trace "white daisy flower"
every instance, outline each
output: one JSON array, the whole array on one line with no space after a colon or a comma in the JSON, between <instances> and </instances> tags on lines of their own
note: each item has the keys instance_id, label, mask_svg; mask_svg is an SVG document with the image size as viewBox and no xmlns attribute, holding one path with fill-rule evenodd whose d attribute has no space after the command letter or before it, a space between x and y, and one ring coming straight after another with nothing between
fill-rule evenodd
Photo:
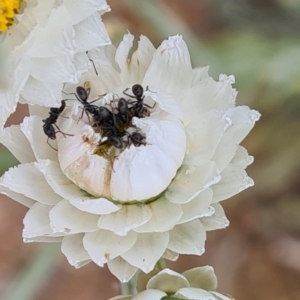
<instances>
[{"instance_id":1,"label":"white daisy flower","mask_svg":"<svg viewBox=\"0 0 300 300\"><path fill-rule=\"evenodd\" d=\"M174 36L163 42L157 51L146 37L142 36L137 50L128 60L128 54L133 44L133 36L127 34L117 49L111 46L97 48L89 53L95 66L81 76L79 85L67 84L64 89L65 99L74 99L62 102L62 107L48 116L49 110L30 108L31 114L21 125L6 128L0 137L1 141L19 160L22 164L5 172L0 182L0 191L30 208L24 220L23 241L61 241L64 254L72 266L81 267L92 260L101 267L106 263L113 274L122 282L128 281L139 268L146 273L150 272L161 257L176 260L179 254L189 254L202 255L207 231L226 227L229 223L219 202L228 198L253 185L253 181L246 175L245 168L254 160L239 144L249 132L260 115L246 106L235 107L236 90L231 87L235 77L222 75L217 82L207 75L208 67L192 69L187 45L180 36Z\"/></svg>"},{"instance_id":2,"label":"white daisy flower","mask_svg":"<svg viewBox=\"0 0 300 300\"><path fill-rule=\"evenodd\" d=\"M167 268L160 271L154 270L149 274L145 274L140 271L137 281L137 294L133 295L116 296L108 300L161 300L166 299L180 300L184 299L199 300L232 300L233 298L227 295L222 294L215 291L217 287L217 279L212 266L204 266L188 270L181 274Z\"/></svg>"},{"instance_id":3,"label":"white daisy flower","mask_svg":"<svg viewBox=\"0 0 300 300\"><path fill-rule=\"evenodd\" d=\"M59 106L61 99L61 91L65 82L77 83L82 72L86 72L91 63L86 52L96 47L111 44L101 20L101 15L110 9L105 0L66 0L60 1L38 0L28 0L23 13L16 16L17 22L1 35L2 46L8 55L5 60L6 64L5 85L0 87L0 130L2 129L9 115L14 112L18 101L22 103L36 104L51 107Z\"/></svg>"}]
</instances>

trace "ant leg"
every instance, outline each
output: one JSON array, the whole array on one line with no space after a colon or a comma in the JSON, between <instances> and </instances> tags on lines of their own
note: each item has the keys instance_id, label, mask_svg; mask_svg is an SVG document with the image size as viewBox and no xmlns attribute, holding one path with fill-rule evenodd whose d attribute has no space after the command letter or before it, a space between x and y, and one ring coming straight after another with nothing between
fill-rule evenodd
<instances>
[{"instance_id":1,"label":"ant leg","mask_svg":"<svg viewBox=\"0 0 300 300\"><path fill-rule=\"evenodd\" d=\"M97 100L101 100L99 99L103 98L103 96L107 95L105 94L101 95L100 96L100 97L96 99L95 99L92 101L88 103L91 104L97 101Z\"/></svg>"},{"instance_id":2,"label":"ant leg","mask_svg":"<svg viewBox=\"0 0 300 300\"><path fill-rule=\"evenodd\" d=\"M64 93L66 95L74 95L78 101L82 103L82 100L78 97L76 93L65 93L63 90L62 93ZM61 101L72 100L76 100L74 99L64 99Z\"/></svg>"},{"instance_id":3,"label":"ant leg","mask_svg":"<svg viewBox=\"0 0 300 300\"><path fill-rule=\"evenodd\" d=\"M89 58L89 59L92 63L96 74L98 77L98 72L97 71L93 60Z\"/></svg>"},{"instance_id":4,"label":"ant leg","mask_svg":"<svg viewBox=\"0 0 300 300\"><path fill-rule=\"evenodd\" d=\"M153 93L157 93L155 92L150 90L148 85L146 88L146 91L149 91Z\"/></svg>"},{"instance_id":5,"label":"ant leg","mask_svg":"<svg viewBox=\"0 0 300 300\"><path fill-rule=\"evenodd\" d=\"M89 88L86 90L87 94L87 99L88 99L90 92L91 89Z\"/></svg>"},{"instance_id":6,"label":"ant leg","mask_svg":"<svg viewBox=\"0 0 300 300\"><path fill-rule=\"evenodd\" d=\"M56 151L58 151L58 149L54 148L49 142L49 138L48 136L47 143L50 147Z\"/></svg>"},{"instance_id":7,"label":"ant leg","mask_svg":"<svg viewBox=\"0 0 300 300\"><path fill-rule=\"evenodd\" d=\"M88 57L88 58L92 63L96 74L98 77L98 72L97 71L93 60ZM87 57L88 55L88 51L86 51Z\"/></svg>"},{"instance_id":8,"label":"ant leg","mask_svg":"<svg viewBox=\"0 0 300 300\"><path fill-rule=\"evenodd\" d=\"M61 131L59 127L55 124L53 124L57 129L58 131L54 133L61 133L65 136L63 137L70 136L75 136L72 134L68 134Z\"/></svg>"},{"instance_id":9,"label":"ant leg","mask_svg":"<svg viewBox=\"0 0 300 300\"><path fill-rule=\"evenodd\" d=\"M143 105L151 109L153 109L156 105L156 101L155 103L152 107L149 105L145 103L143 103Z\"/></svg>"},{"instance_id":10,"label":"ant leg","mask_svg":"<svg viewBox=\"0 0 300 300\"><path fill-rule=\"evenodd\" d=\"M125 92L130 89L128 88L124 90L123 93L124 94L132 98L136 98L137 99L136 97Z\"/></svg>"}]
</instances>

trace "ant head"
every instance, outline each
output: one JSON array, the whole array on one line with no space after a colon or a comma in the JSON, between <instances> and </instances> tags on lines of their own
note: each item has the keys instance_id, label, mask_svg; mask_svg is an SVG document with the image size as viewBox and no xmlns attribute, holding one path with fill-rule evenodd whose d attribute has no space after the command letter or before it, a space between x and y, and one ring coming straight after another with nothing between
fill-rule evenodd
<instances>
[{"instance_id":1,"label":"ant head","mask_svg":"<svg viewBox=\"0 0 300 300\"><path fill-rule=\"evenodd\" d=\"M108 138L108 142L116 148L118 149L122 149L123 146L123 142L121 138L115 136L111 136Z\"/></svg>"},{"instance_id":2,"label":"ant head","mask_svg":"<svg viewBox=\"0 0 300 300\"><path fill-rule=\"evenodd\" d=\"M144 91L143 87L139 84L136 84L132 86L132 91L134 95L138 98L141 98L143 95Z\"/></svg>"},{"instance_id":3,"label":"ant head","mask_svg":"<svg viewBox=\"0 0 300 300\"><path fill-rule=\"evenodd\" d=\"M126 114L128 110L128 104L126 100L124 98L120 98L118 102L118 111L122 114Z\"/></svg>"},{"instance_id":4,"label":"ant head","mask_svg":"<svg viewBox=\"0 0 300 300\"><path fill-rule=\"evenodd\" d=\"M81 100L84 102L86 102L87 99L89 94L88 94L87 90L83 89L85 88L81 86L79 86L76 88L76 92L78 96L80 99Z\"/></svg>"}]
</instances>

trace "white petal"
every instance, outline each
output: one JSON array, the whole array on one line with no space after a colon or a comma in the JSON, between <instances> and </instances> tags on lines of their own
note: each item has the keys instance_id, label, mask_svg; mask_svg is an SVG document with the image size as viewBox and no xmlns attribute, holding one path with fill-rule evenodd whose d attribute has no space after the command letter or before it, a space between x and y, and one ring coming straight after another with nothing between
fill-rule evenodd
<instances>
[{"instance_id":1,"label":"white petal","mask_svg":"<svg viewBox=\"0 0 300 300\"><path fill-rule=\"evenodd\" d=\"M177 167L180 167L184 158L186 149L186 137L184 128L182 123L178 119L170 117L168 114L163 113L154 115L149 118L145 118L141 119L135 118L132 123L142 130L146 135L146 142L150 145L155 146L166 154L176 163Z\"/></svg>"},{"instance_id":2,"label":"white petal","mask_svg":"<svg viewBox=\"0 0 300 300\"><path fill-rule=\"evenodd\" d=\"M185 223L198 218L206 216L210 216L214 213L214 209L210 206L212 199L213 194L211 189L207 189L202 192L195 198L191 201L187 203L182 205L183 214L179 221L176 223L179 224Z\"/></svg>"},{"instance_id":3,"label":"white petal","mask_svg":"<svg viewBox=\"0 0 300 300\"><path fill-rule=\"evenodd\" d=\"M63 238L61 246L61 250L62 252L66 257L71 265L77 268L79 268L85 265L91 261L90 257L85 249L84 249L82 241L84 234L74 234L76 235L67 236Z\"/></svg>"},{"instance_id":4,"label":"white petal","mask_svg":"<svg viewBox=\"0 0 300 300\"><path fill-rule=\"evenodd\" d=\"M177 100L176 100L170 95L156 88L153 92L150 87L149 89L144 92L145 97L149 97L157 103L160 109L180 119L181 120L183 120L183 112ZM147 100L147 98L145 98L145 103Z\"/></svg>"},{"instance_id":5,"label":"white petal","mask_svg":"<svg viewBox=\"0 0 300 300\"><path fill-rule=\"evenodd\" d=\"M37 160L44 159L49 159L53 161L57 161L57 152L53 149L47 144L47 137L43 131L43 123L41 118L37 116L32 116L30 117L25 117L23 122L20 126L21 130L27 138L30 144L34 154ZM56 143L51 140L51 144L55 149Z\"/></svg>"},{"instance_id":6,"label":"white petal","mask_svg":"<svg viewBox=\"0 0 300 300\"><path fill-rule=\"evenodd\" d=\"M149 280L147 285L147 289L155 289L163 291L168 294L175 294L178 289L188 287L190 286L189 283L185 277L178 273L174 271L167 268L166 268L153 277Z\"/></svg>"},{"instance_id":7,"label":"white petal","mask_svg":"<svg viewBox=\"0 0 300 300\"><path fill-rule=\"evenodd\" d=\"M61 101L62 97L61 96L61 92L63 88L63 83L61 82L55 83L51 82L47 82L41 81L30 76L29 77L21 93L22 97L25 98L27 103L41 105L51 107L55 107L60 106ZM48 111L49 113L49 108Z\"/></svg>"},{"instance_id":8,"label":"white petal","mask_svg":"<svg viewBox=\"0 0 300 300\"><path fill-rule=\"evenodd\" d=\"M137 239L133 247L129 250L120 256L130 264L140 269L146 273L150 272L154 267L156 263L161 257L166 249L169 239L169 235L168 231L163 233L145 233L137 235Z\"/></svg>"},{"instance_id":9,"label":"white petal","mask_svg":"<svg viewBox=\"0 0 300 300\"><path fill-rule=\"evenodd\" d=\"M110 58L110 54L111 55L115 53L115 49L113 45L103 47L99 47L89 51L88 55L94 62L97 70L99 74L105 74L105 76L100 76L97 79L98 85L91 85L91 94L94 89L98 93L95 95L101 95L113 89L117 86L121 86L121 80L119 72L118 66L114 60Z\"/></svg>"},{"instance_id":10,"label":"white petal","mask_svg":"<svg viewBox=\"0 0 300 300\"><path fill-rule=\"evenodd\" d=\"M109 160L97 155L91 155L87 153L79 159L79 160L75 162L66 169L64 170L64 174L73 182L79 187L83 190L95 197L110 196L109 192L105 192L108 188L108 181L109 179L106 175L106 168L110 168L109 164L110 164Z\"/></svg>"},{"instance_id":11,"label":"white petal","mask_svg":"<svg viewBox=\"0 0 300 300\"><path fill-rule=\"evenodd\" d=\"M154 290L150 289L150 290L143 291L140 293L134 296L131 300L161 300L165 295L166 297L166 293L163 292L158 290Z\"/></svg>"},{"instance_id":12,"label":"white petal","mask_svg":"<svg viewBox=\"0 0 300 300\"><path fill-rule=\"evenodd\" d=\"M36 168L42 173L43 173L46 180L51 188L60 196L65 199L82 198L86 198L86 193L77 186L66 177L62 172L58 163L47 159L41 160L37 163L35 163Z\"/></svg>"},{"instance_id":13,"label":"white petal","mask_svg":"<svg viewBox=\"0 0 300 300\"><path fill-rule=\"evenodd\" d=\"M200 115L198 120L192 122L186 127L187 141L187 151L185 159L183 164L192 165L201 165L208 162L212 157L225 131L230 124L230 120L227 115L227 114L221 111L213 110L205 114Z\"/></svg>"},{"instance_id":14,"label":"white petal","mask_svg":"<svg viewBox=\"0 0 300 300\"><path fill-rule=\"evenodd\" d=\"M166 250L163 255L163 258L173 261L176 261L178 259L179 255L179 254L175 252L170 250L171 249L166 249Z\"/></svg>"},{"instance_id":15,"label":"white petal","mask_svg":"<svg viewBox=\"0 0 300 300\"><path fill-rule=\"evenodd\" d=\"M200 255L204 253L204 245L206 238L206 233L202 225L199 220L193 220L193 221L175 226L170 232L170 240L167 248L180 254L193 254Z\"/></svg>"},{"instance_id":16,"label":"white petal","mask_svg":"<svg viewBox=\"0 0 300 300\"><path fill-rule=\"evenodd\" d=\"M1 98L0 105L0 130L2 130L6 121L10 115L11 114L16 110L18 99L18 95L12 95L14 94L7 89L9 88L0 88L0 100Z\"/></svg>"},{"instance_id":17,"label":"white petal","mask_svg":"<svg viewBox=\"0 0 300 300\"><path fill-rule=\"evenodd\" d=\"M25 206L30 208L31 207L37 202L27 197L22 194L16 193L1 185L1 182L0 184L0 193L5 195L9 197L15 201Z\"/></svg>"},{"instance_id":18,"label":"white petal","mask_svg":"<svg viewBox=\"0 0 300 300\"><path fill-rule=\"evenodd\" d=\"M86 233L83 239L83 243L84 247L87 251L92 259L97 265L102 266L109 260L111 260L119 256L131 248L134 244L136 240L136 234L131 231L125 236L119 236L115 234L110 231L104 230L100 230L92 233Z\"/></svg>"},{"instance_id":19,"label":"white petal","mask_svg":"<svg viewBox=\"0 0 300 300\"><path fill-rule=\"evenodd\" d=\"M78 23L74 26L75 32L76 52L84 52L94 48L98 46L103 46L111 43L105 30L104 25L99 16L99 12L95 12L94 14Z\"/></svg>"},{"instance_id":20,"label":"white petal","mask_svg":"<svg viewBox=\"0 0 300 300\"><path fill-rule=\"evenodd\" d=\"M177 204L173 204L163 197L162 197L147 205L152 212L152 216L150 220L145 224L133 230L140 233L147 232L164 232L169 230L174 227L177 222L182 216L182 211L181 206Z\"/></svg>"},{"instance_id":21,"label":"white petal","mask_svg":"<svg viewBox=\"0 0 300 300\"><path fill-rule=\"evenodd\" d=\"M122 153L114 163L115 172L112 173L111 180L111 192L113 199L125 202L135 200L142 201L154 197L161 193L168 185L176 174L177 166L171 158L157 147L153 145L145 145L147 146L136 147L132 146L124 150Z\"/></svg>"},{"instance_id":22,"label":"white petal","mask_svg":"<svg viewBox=\"0 0 300 300\"><path fill-rule=\"evenodd\" d=\"M200 166L193 166L183 165L178 171L175 178L169 186L164 196L171 202L181 204L187 203L192 200L196 197L204 190L213 184L217 183L221 178L219 173L214 162L209 162L205 164Z\"/></svg>"},{"instance_id":23,"label":"white petal","mask_svg":"<svg viewBox=\"0 0 300 300\"><path fill-rule=\"evenodd\" d=\"M217 287L217 283L218 283L216 275L215 275L213 267L209 266L202 266L204 267L199 267L188 270L182 273L183 276L188 280L191 287L195 288L199 288L210 291L215 290Z\"/></svg>"},{"instance_id":24,"label":"white petal","mask_svg":"<svg viewBox=\"0 0 300 300\"><path fill-rule=\"evenodd\" d=\"M58 56L49 58L39 57L38 58L26 57L26 61L24 61L24 68L27 68L31 70L30 75L38 80L48 82L58 83L65 82L69 82L76 83L78 80L76 70L73 62L73 58L70 56L64 55L62 56ZM47 70L47 72L44 71Z\"/></svg>"},{"instance_id":25,"label":"white petal","mask_svg":"<svg viewBox=\"0 0 300 300\"><path fill-rule=\"evenodd\" d=\"M38 242L47 243L61 243L63 239L63 237L61 236L58 237L54 236L37 236L33 237L29 237L31 238L24 237L23 240L24 243Z\"/></svg>"},{"instance_id":26,"label":"white petal","mask_svg":"<svg viewBox=\"0 0 300 300\"><path fill-rule=\"evenodd\" d=\"M216 82L210 77L205 78L196 85L191 89L186 92L181 102L184 113L186 117L185 122L189 123L193 120L198 119L200 114L207 112L213 109L225 110L230 107L234 106L237 92L231 86L234 81L234 77L225 75L220 77L220 81Z\"/></svg>"},{"instance_id":27,"label":"white petal","mask_svg":"<svg viewBox=\"0 0 300 300\"><path fill-rule=\"evenodd\" d=\"M127 232L148 222L152 215L151 208L147 205L138 205L132 204L134 205L122 205L121 209L114 213L109 214L100 216L98 226L101 229L106 229L114 232L119 235L126 235Z\"/></svg>"},{"instance_id":28,"label":"white petal","mask_svg":"<svg viewBox=\"0 0 300 300\"><path fill-rule=\"evenodd\" d=\"M77 121L70 118L67 120L62 120L58 125L61 131L75 136L67 136L66 138L62 135L57 135L58 147L58 156L62 171L65 173L67 168L73 163L79 162L86 153L91 153L93 148L93 142L100 138L98 135L96 135L92 127L88 125L85 125L83 121ZM89 142L88 143L84 141L83 136L86 136ZM99 174L101 172L96 172Z\"/></svg>"},{"instance_id":29,"label":"white petal","mask_svg":"<svg viewBox=\"0 0 300 300\"><path fill-rule=\"evenodd\" d=\"M36 168L32 162L27 164L22 164L16 167L10 169L4 174L0 180L0 185L1 185L17 193L23 194L27 197L42 203L45 204L54 205L58 203L61 199L60 195L55 194L46 181L43 175Z\"/></svg>"},{"instance_id":30,"label":"white petal","mask_svg":"<svg viewBox=\"0 0 300 300\"><path fill-rule=\"evenodd\" d=\"M29 143L28 142L28 141L24 135L21 131L19 125L11 125L10 127L6 127L0 134L0 141L21 163L27 163L35 161L35 158ZM22 145L21 147L19 146Z\"/></svg>"},{"instance_id":31,"label":"white petal","mask_svg":"<svg viewBox=\"0 0 300 300\"><path fill-rule=\"evenodd\" d=\"M19 97L20 92L24 85L29 75L27 72L19 68L14 67L9 65L6 69L5 65L2 69L5 73L5 87L0 87L0 130L2 130L5 123L9 115L15 111ZM5 50L5 56L11 55L7 53L9 47ZM13 72L17 72L17 76L13 76ZM10 63L10 59L9 56L6 62ZM9 35L7 33L6 37ZM11 69L14 68L14 70Z\"/></svg>"},{"instance_id":32,"label":"white petal","mask_svg":"<svg viewBox=\"0 0 300 300\"><path fill-rule=\"evenodd\" d=\"M186 44L180 35L169 37L169 40L164 41L154 54L153 59L145 75L143 82L143 86L149 85L153 90L157 89L162 90L176 98L181 92L190 87L193 75L191 65L189 52Z\"/></svg>"},{"instance_id":33,"label":"white petal","mask_svg":"<svg viewBox=\"0 0 300 300\"><path fill-rule=\"evenodd\" d=\"M178 290L174 296L174 297L178 296L179 297L184 297L184 299L199 300L216 300L212 294L202 289L192 288L183 288L179 290Z\"/></svg>"},{"instance_id":34,"label":"white petal","mask_svg":"<svg viewBox=\"0 0 300 300\"><path fill-rule=\"evenodd\" d=\"M120 201L143 200L156 196L164 190L168 186L175 175L178 167L180 166L184 157L185 149L185 133L181 124L172 120L149 119L136 119L135 125L143 130L146 134L146 139L147 145L139 147L131 147L124 150L114 164L115 171L112 175L111 182L111 188L112 196Z\"/></svg>"},{"instance_id":35,"label":"white petal","mask_svg":"<svg viewBox=\"0 0 300 300\"><path fill-rule=\"evenodd\" d=\"M125 34L122 41L117 49L115 56L115 60L118 64L121 71L121 79L123 84L126 85L131 83L131 78L128 78L129 73L128 66L128 56L129 52L132 47L134 38L134 36L129 33Z\"/></svg>"},{"instance_id":36,"label":"white petal","mask_svg":"<svg viewBox=\"0 0 300 300\"><path fill-rule=\"evenodd\" d=\"M125 260L120 257L116 257L115 259L107 261L107 264L108 268L113 275L117 277L120 282L127 282L134 276L137 271L137 268L132 266L125 261Z\"/></svg>"},{"instance_id":37,"label":"white petal","mask_svg":"<svg viewBox=\"0 0 300 300\"><path fill-rule=\"evenodd\" d=\"M77 208L82 211L98 215L102 215L110 214L119 210L121 207L118 206L114 204L110 201L104 198L87 198L87 197L83 199L81 198L76 198L70 199L70 203Z\"/></svg>"},{"instance_id":38,"label":"white petal","mask_svg":"<svg viewBox=\"0 0 300 300\"><path fill-rule=\"evenodd\" d=\"M68 11L72 20L73 24L76 24L93 14L94 12L98 11L102 11L103 14L106 11L110 11L110 7L107 4L105 0L90 0L86 1L78 0L65 0L64 5Z\"/></svg>"},{"instance_id":39,"label":"white petal","mask_svg":"<svg viewBox=\"0 0 300 300\"><path fill-rule=\"evenodd\" d=\"M141 292L145 290L146 290L147 284L150 279L161 271L156 268L154 268L151 272L147 273L147 274L139 270L137 274L136 287L136 289L137 293Z\"/></svg>"},{"instance_id":40,"label":"white petal","mask_svg":"<svg viewBox=\"0 0 300 300\"><path fill-rule=\"evenodd\" d=\"M227 296L219 293L217 292L211 292L211 293L215 298L217 300L234 300L231 296Z\"/></svg>"},{"instance_id":41,"label":"white petal","mask_svg":"<svg viewBox=\"0 0 300 300\"><path fill-rule=\"evenodd\" d=\"M258 112L251 110L245 106L240 106L228 110L227 113L233 123L227 128L217 148L212 159L216 162L220 171L222 171L231 160L234 156L236 152L237 146L245 137L253 127L255 122L259 119L260 114Z\"/></svg>"},{"instance_id":42,"label":"white petal","mask_svg":"<svg viewBox=\"0 0 300 300\"><path fill-rule=\"evenodd\" d=\"M242 140L243 140L253 127L256 121L258 121L260 117L260 113L254 110L252 110L247 106L238 106L227 110L227 113L232 122L232 124L228 129L225 134L234 135L235 135L235 140L238 145Z\"/></svg>"},{"instance_id":43,"label":"white petal","mask_svg":"<svg viewBox=\"0 0 300 300\"><path fill-rule=\"evenodd\" d=\"M50 224L49 213L52 208L52 206L39 203L35 203L30 209L25 216L23 222L24 226L23 233L23 237L24 239L29 238L33 238L33 237L46 235L47 236L51 235L53 233L50 227Z\"/></svg>"},{"instance_id":44,"label":"white petal","mask_svg":"<svg viewBox=\"0 0 300 300\"><path fill-rule=\"evenodd\" d=\"M129 66L129 69L130 73L128 74L130 77L130 82L133 83L141 83L148 68L152 60L155 49L153 45L150 40L146 37L142 35L141 34L139 42L138 40L138 46L137 50L133 53Z\"/></svg>"},{"instance_id":45,"label":"white petal","mask_svg":"<svg viewBox=\"0 0 300 300\"><path fill-rule=\"evenodd\" d=\"M74 65L76 69L77 78L81 79L82 80L87 73L85 72L88 72L89 67L93 67L92 63L91 62L88 57L86 52L79 52L74 54ZM81 85L80 79L79 82L78 81L77 86ZM66 86L67 85L64 85L64 89ZM95 70L93 74L95 75ZM83 86L84 82L84 80L82 84ZM62 89L59 90L62 91Z\"/></svg>"},{"instance_id":46,"label":"white petal","mask_svg":"<svg viewBox=\"0 0 300 300\"><path fill-rule=\"evenodd\" d=\"M191 87L193 87L197 85L202 81L208 78L209 76L208 74L209 66L204 66L206 67L199 67L195 68L192 70L193 74L192 84Z\"/></svg>"},{"instance_id":47,"label":"white petal","mask_svg":"<svg viewBox=\"0 0 300 300\"><path fill-rule=\"evenodd\" d=\"M231 161L231 164L238 166L242 168L246 168L248 165L252 164L254 160L253 156L250 156L247 151L244 147L239 145L238 147L235 155Z\"/></svg>"},{"instance_id":48,"label":"white petal","mask_svg":"<svg viewBox=\"0 0 300 300\"><path fill-rule=\"evenodd\" d=\"M208 217L204 217L200 219L203 226L204 226L205 230L205 231L209 231L218 229L227 228L225 227L229 226L229 222L221 205L222 204L216 203L212 204L212 208L213 207L215 211L213 215Z\"/></svg>"},{"instance_id":49,"label":"white petal","mask_svg":"<svg viewBox=\"0 0 300 300\"><path fill-rule=\"evenodd\" d=\"M42 119L46 119L49 115L49 107L45 107L38 105L28 105L29 111L29 115L31 116L36 115L42 118Z\"/></svg>"},{"instance_id":50,"label":"white petal","mask_svg":"<svg viewBox=\"0 0 300 300\"><path fill-rule=\"evenodd\" d=\"M71 54L75 46L74 41L74 37L75 33L71 23L70 16L67 10L64 6L59 6L51 9L49 16L45 25L37 27L34 32L35 34L35 43L31 46L29 50L28 55L32 57L51 57Z\"/></svg>"},{"instance_id":51,"label":"white petal","mask_svg":"<svg viewBox=\"0 0 300 300\"><path fill-rule=\"evenodd\" d=\"M119 296L114 297L112 298L107 299L109 300L131 300L133 296L134 295L121 295Z\"/></svg>"},{"instance_id":52,"label":"white petal","mask_svg":"<svg viewBox=\"0 0 300 300\"><path fill-rule=\"evenodd\" d=\"M91 232L99 230L97 224L99 217L96 215L92 214L79 210L72 205L66 200L61 200L58 204L54 206L50 212L50 225L54 233L61 232L65 233L74 234L84 232Z\"/></svg>"},{"instance_id":53,"label":"white petal","mask_svg":"<svg viewBox=\"0 0 300 300\"><path fill-rule=\"evenodd\" d=\"M221 201L227 199L249 187L253 186L254 184L253 180L249 177L244 169L239 166L229 164L221 173L222 180L212 187L214 195L213 198L213 203Z\"/></svg>"}]
</instances>

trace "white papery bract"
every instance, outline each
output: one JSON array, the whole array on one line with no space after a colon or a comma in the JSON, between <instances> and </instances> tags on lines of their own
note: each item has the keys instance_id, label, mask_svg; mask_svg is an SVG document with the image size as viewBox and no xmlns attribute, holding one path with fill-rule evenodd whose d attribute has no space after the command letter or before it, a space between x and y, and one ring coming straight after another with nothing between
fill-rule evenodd
<instances>
[{"instance_id":1,"label":"white papery bract","mask_svg":"<svg viewBox=\"0 0 300 300\"><path fill-rule=\"evenodd\" d=\"M108 299L111 300L153 300L170 299L179 300L183 299L198 300L229 300L233 299L232 297L216 292L217 284L217 278L212 267L210 266L205 266L187 270L181 274L167 268L162 270L163 271L154 270L149 274L139 273L137 280L137 294L133 295L128 295L118 296Z\"/></svg>"},{"instance_id":2,"label":"white papery bract","mask_svg":"<svg viewBox=\"0 0 300 300\"><path fill-rule=\"evenodd\" d=\"M91 63L86 52L97 47L111 44L101 20L101 15L110 9L105 0L63 0L59 1L47 0L28 0L23 13L17 16L17 23L1 36L3 50L6 54L5 85L0 85L0 129L2 129L9 115L14 112L18 101L22 103L36 104L49 107L58 107L62 98L61 92L64 83L69 82L76 83L83 72L87 71Z\"/></svg>"},{"instance_id":3,"label":"white papery bract","mask_svg":"<svg viewBox=\"0 0 300 300\"><path fill-rule=\"evenodd\" d=\"M84 112L82 106L74 95L77 85L66 84L63 91L76 101L66 101L66 107L57 121L60 131L73 136L66 136L58 132L51 144L57 152L47 145L42 120L50 111L30 107L31 115L19 126L12 126L4 130L0 137L1 141L21 161L20 165L7 171L0 180L0 191L30 208L24 220L23 241L62 241L62 251L72 266L80 267L92 261L102 267L106 262L110 270L122 282L128 281L139 269L146 273L150 272L161 257L175 261L179 254L192 254L199 255L203 253L207 231L226 227L229 223L219 202L228 198L253 185L253 181L246 175L245 168L254 160L240 144L259 118L259 113L244 106L235 107L236 90L232 88L234 76L221 75L218 82L207 75L208 67L192 69L188 49L181 36L174 36L165 41L156 50L146 37L142 36L137 49L129 61L128 56L134 38L128 33L116 50L113 46L98 47L88 53L94 62L98 75L93 68L82 75L78 84L86 88L90 87L89 101L95 100L92 105L103 105L115 112L119 97L124 97L130 108L135 99L125 94L132 95L132 86L139 83L144 89L145 116L132 118L122 149L109 146L98 127L93 126L93 115ZM143 143L128 142L135 131L144 137Z\"/></svg>"}]
</instances>

